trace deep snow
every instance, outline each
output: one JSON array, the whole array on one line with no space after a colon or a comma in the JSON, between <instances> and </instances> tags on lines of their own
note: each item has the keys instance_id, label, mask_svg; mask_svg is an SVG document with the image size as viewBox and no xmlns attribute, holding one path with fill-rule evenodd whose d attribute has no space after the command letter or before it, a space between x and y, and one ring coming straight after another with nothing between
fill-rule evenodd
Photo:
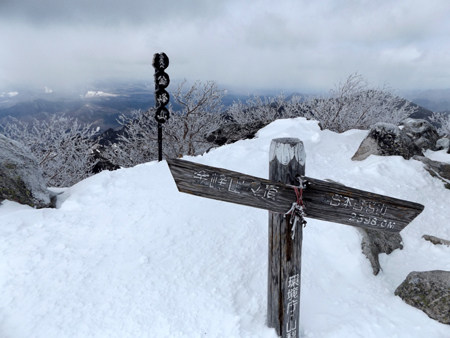
<instances>
[{"instance_id":1,"label":"deep snow","mask_svg":"<svg viewBox=\"0 0 450 338\"><path fill-rule=\"evenodd\" d=\"M0 338L126 337L243 337L276 338L275 331L266 327L267 231L267 211L192 196L178 192L165 162L143 164L132 168L98 174L62 191L57 209L34 209L6 200L0 208ZM383 270L375 277L368 261L361 252L360 238L355 228L309 219L303 238L301 299L301 337L321 338L382 337L450 337L450 326L438 323L394 295L395 290L410 271L450 270L450 247L434 245L420 238L424 234L450 239L449 210L446 203L450 198L450 193L439 180L430 176L418 161L394 157L371 156L360 163L350 160L367 132L354 130L341 134L320 130L316 122L299 118L292 120L278 120L260 131L255 139L242 141L213 150L203 156L185 159L261 177L268 176L268 154L271 139L279 137L298 137L304 142L306 151L306 175L321 179L328 178L356 188L424 204L425 211L402 231L404 249L379 257ZM427 156L450 163L450 154L427 152Z\"/></svg>"}]
</instances>

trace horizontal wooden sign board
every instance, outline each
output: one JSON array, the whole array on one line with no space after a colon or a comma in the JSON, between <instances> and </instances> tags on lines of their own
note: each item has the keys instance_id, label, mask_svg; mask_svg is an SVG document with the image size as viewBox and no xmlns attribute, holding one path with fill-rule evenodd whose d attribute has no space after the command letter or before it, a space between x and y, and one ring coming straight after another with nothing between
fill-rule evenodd
<instances>
[{"instance_id":1,"label":"horizontal wooden sign board","mask_svg":"<svg viewBox=\"0 0 450 338\"><path fill-rule=\"evenodd\" d=\"M306 210L306 217L326 221L360 227L362 228L392 232L399 232L424 210L424 206L420 204L347 187L339 184L307 177L303 177L307 187L303 190L303 200ZM171 159L167 162L180 192L188 193L193 195L264 209L278 213L286 213L297 199L294 187L247 175L241 173L199 164L179 159Z\"/></svg>"}]
</instances>

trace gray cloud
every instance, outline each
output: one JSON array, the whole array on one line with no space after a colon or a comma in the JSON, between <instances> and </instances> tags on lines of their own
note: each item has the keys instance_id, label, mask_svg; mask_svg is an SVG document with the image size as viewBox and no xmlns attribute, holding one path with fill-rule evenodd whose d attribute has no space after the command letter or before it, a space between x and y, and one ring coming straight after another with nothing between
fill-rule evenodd
<instances>
[{"instance_id":1,"label":"gray cloud","mask_svg":"<svg viewBox=\"0 0 450 338\"><path fill-rule=\"evenodd\" d=\"M68 86L72 83L96 79L152 79L151 60L153 53L164 51L169 55L171 62L168 72L172 79L214 79L224 86L238 86L253 89L270 88L280 90L316 91L329 89L334 84L357 70L377 85L386 82L399 89L450 88L450 2L446 0L430 0L425 4L419 0L387 0L379 1L355 0L294 1L244 0L149 1L83 0L69 2L45 0L37 1L4 1L0 5L0 84L31 83L41 86Z\"/></svg>"},{"instance_id":2,"label":"gray cloud","mask_svg":"<svg viewBox=\"0 0 450 338\"><path fill-rule=\"evenodd\" d=\"M80 0L72 1L50 0L3 0L0 4L0 18L7 20L18 20L29 24L46 26L55 24L60 25L104 25L108 26L127 25L139 25L148 23L161 24L168 20L179 20L184 19L193 20L205 18L212 19L221 13L224 1L192 0L187 1L171 0L132 0L128 1L114 0Z\"/></svg>"}]
</instances>

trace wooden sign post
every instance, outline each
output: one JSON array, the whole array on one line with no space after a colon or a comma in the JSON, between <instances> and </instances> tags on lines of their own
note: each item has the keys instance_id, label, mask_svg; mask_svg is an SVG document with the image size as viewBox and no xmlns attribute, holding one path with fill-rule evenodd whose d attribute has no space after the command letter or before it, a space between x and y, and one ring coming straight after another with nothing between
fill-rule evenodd
<instances>
[{"instance_id":1,"label":"wooden sign post","mask_svg":"<svg viewBox=\"0 0 450 338\"><path fill-rule=\"evenodd\" d=\"M170 97L169 93L165 90L168 86L170 82L170 79L168 75L164 70L169 66L169 59L165 53L156 53L153 57L152 66L154 67L155 71L154 77L155 81L155 103L156 109L155 118L158 123L158 161L162 161L162 124L166 122L169 119L170 115L168 110L165 106L169 103Z\"/></svg>"},{"instance_id":2,"label":"wooden sign post","mask_svg":"<svg viewBox=\"0 0 450 338\"><path fill-rule=\"evenodd\" d=\"M369 229L398 233L423 211L424 206L420 204L363 191L335 183L319 180L304 176L305 170L305 153L301 140L290 138L273 139L270 150L269 180L251 176L236 172L175 159L166 160L179 190L179 191L203 197L269 210L269 260L267 325L275 328L279 336L286 338L298 338L299 330L300 288L301 266L302 222L304 217L344 224Z\"/></svg>"},{"instance_id":3,"label":"wooden sign post","mask_svg":"<svg viewBox=\"0 0 450 338\"><path fill-rule=\"evenodd\" d=\"M276 329L278 336L298 337L298 327L300 303L301 255L303 228L302 224L294 224L293 216L269 211L269 241L267 317L267 325ZM272 139L269 155L269 181L295 186L299 186L299 179L305 175L305 160L306 156L303 144L299 139L289 138Z\"/></svg>"}]
</instances>

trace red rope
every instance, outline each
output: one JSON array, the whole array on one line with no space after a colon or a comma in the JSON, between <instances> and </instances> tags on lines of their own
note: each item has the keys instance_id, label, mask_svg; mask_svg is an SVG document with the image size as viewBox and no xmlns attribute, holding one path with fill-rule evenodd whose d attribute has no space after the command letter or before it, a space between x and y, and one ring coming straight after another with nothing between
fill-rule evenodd
<instances>
[{"instance_id":1,"label":"red rope","mask_svg":"<svg viewBox=\"0 0 450 338\"><path fill-rule=\"evenodd\" d=\"M303 190L302 188L298 189L298 187L294 186L295 194L296 192L297 202L296 200L297 205L302 206L304 206L302 198Z\"/></svg>"}]
</instances>

